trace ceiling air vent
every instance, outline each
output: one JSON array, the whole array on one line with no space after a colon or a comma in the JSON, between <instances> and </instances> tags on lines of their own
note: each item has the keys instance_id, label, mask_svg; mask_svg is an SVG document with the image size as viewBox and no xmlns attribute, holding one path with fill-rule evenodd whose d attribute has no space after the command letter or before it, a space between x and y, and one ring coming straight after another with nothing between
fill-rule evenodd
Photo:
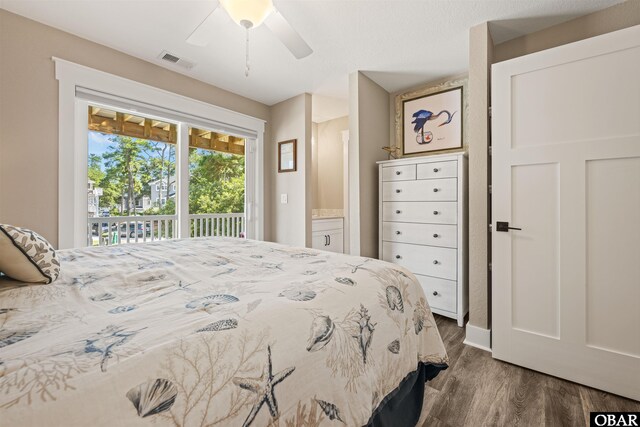
<instances>
[{"instance_id":1,"label":"ceiling air vent","mask_svg":"<svg viewBox=\"0 0 640 427\"><path fill-rule=\"evenodd\" d=\"M158 58L176 65L186 69L190 69L194 67L194 63L188 60L179 57L166 51L162 51L158 57Z\"/></svg>"}]
</instances>

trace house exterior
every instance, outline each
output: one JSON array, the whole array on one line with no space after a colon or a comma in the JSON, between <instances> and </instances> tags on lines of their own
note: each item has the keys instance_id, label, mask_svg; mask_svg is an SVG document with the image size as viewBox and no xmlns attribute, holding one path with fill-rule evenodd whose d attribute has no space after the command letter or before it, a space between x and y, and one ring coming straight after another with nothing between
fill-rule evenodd
<instances>
[{"instance_id":1,"label":"house exterior","mask_svg":"<svg viewBox=\"0 0 640 427\"><path fill-rule=\"evenodd\" d=\"M175 176L171 176L168 183L166 177L161 179L156 180L149 183L150 189L150 202L151 206L157 207L161 207L165 205L168 199L175 198L176 190L176 181Z\"/></svg>"},{"instance_id":2,"label":"house exterior","mask_svg":"<svg viewBox=\"0 0 640 427\"><path fill-rule=\"evenodd\" d=\"M94 217L99 216L100 212L100 205L99 207L100 196L102 196L103 192L102 188L95 187L95 182L91 180L88 180L88 215L90 217Z\"/></svg>"}]
</instances>

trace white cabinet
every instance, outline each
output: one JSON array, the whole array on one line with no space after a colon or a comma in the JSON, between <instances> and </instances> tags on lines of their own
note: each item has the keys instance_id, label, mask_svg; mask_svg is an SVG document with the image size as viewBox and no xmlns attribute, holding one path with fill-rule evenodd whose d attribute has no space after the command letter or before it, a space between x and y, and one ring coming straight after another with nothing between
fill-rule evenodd
<instances>
[{"instance_id":1,"label":"white cabinet","mask_svg":"<svg viewBox=\"0 0 640 427\"><path fill-rule=\"evenodd\" d=\"M415 158L409 158L379 162L379 208L380 226L379 259L401 265L411 271L421 283L433 312L456 319L459 326L464 326L464 318L468 311L467 244L466 236L467 230L467 159L462 153Z\"/></svg>"},{"instance_id":2,"label":"white cabinet","mask_svg":"<svg viewBox=\"0 0 640 427\"><path fill-rule=\"evenodd\" d=\"M312 248L339 253L343 253L343 218L332 218L328 219L316 219L312 220Z\"/></svg>"}]
</instances>

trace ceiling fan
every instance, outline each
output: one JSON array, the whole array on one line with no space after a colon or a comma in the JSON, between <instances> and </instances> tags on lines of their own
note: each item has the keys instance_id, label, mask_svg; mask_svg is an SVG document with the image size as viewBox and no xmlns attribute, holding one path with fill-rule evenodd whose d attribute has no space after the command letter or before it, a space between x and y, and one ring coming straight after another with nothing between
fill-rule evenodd
<instances>
[{"instance_id":1,"label":"ceiling fan","mask_svg":"<svg viewBox=\"0 0 640 427\"><path fill-rule=\"evenodd\" d=\"M238 25L246 29L247 35L246 56L247 54L245 75L248 76L249 69L248 52L249 30L257 27L264 23L269 30L285 45L298 60L310 55L313 51L311 48L276 9L273 4L272 0L213 0L214 9L191 34L187 39L188 43L198 46L205 46L214 39L217 33L214 16L218 9L219 4Z\"/></svg>"}]
</instances>

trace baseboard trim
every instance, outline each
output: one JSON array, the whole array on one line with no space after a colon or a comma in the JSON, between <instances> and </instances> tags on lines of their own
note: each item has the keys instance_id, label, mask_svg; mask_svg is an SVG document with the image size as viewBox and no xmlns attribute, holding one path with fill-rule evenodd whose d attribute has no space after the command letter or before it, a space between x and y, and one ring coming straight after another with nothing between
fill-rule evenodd
<instances>
[{"instance_id":1,"label":"baseboard trim","mask_svg":"<svg viewBox=\"0 0 640 427\"><path fill-rule=\"evenodd\" d=\"M491 352L491 330L482 328L470 324L466 324L466 336L463 344L475 347L485 351Z\"/></svg>"}]
</instances>

